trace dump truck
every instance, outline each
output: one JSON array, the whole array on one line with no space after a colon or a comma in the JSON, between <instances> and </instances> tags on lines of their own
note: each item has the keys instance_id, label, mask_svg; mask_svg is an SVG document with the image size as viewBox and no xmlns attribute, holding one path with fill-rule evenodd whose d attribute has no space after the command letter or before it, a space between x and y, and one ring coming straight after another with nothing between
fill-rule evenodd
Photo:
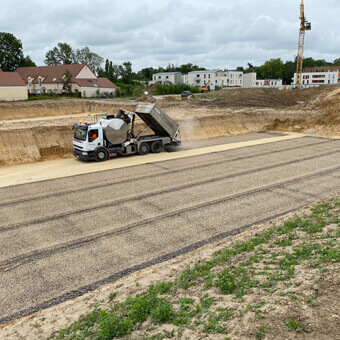
<instances>
[{"instance_id":1,"label":"dump truck","mask_svg":"<svg viewBox=\"0 0 340 340\"><path fill-rule=\"evenodd\" d=\"M116 115L112 114L105 114L95 123L84 123L80 122L74 125L73 148L74 156L80 159L85 160L105 161L111 157L119 155L129 155L134 154L145 155L151 152L158 153L168 146L177 146L181 145L180 130L179 124L162 111L155 103L138 103L133 113L121 108ZM146 124L144 128L135 135L134 126L136 115ZM144 134L149 127L154 134Z\"/></svg>"}]
</instances>

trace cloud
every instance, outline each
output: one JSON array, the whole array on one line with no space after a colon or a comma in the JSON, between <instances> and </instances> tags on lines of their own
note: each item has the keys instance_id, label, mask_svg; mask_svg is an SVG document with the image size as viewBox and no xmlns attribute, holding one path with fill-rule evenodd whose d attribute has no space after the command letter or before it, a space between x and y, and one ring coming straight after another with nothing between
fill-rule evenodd
<instances>
[{"instance_id":1,"label":"cloud","mask_svg":"<svg viewBox=\"0 0 340 340\"><path fill-rule=\"evenodd\" d=\"M244 66L249 62L259 65L271 58L280 58L284 60L293 60L297 52L299 21L299 1L295 0L240 0L236 2L215 0L162 0L138 0L126 2L119 0L60 0L56 2L48 2L41 0L30 0L29 7L24 0L13 0L3 3L0 15L1 31L11 32L22 41L25 54L29 54L37 64L42 65L45 58L45 53L59 42L68 42L74 49L89 46L91 50L116 63L128 60L132 62L134 70L150 66L165 66L169 63L178 64L191 62L207 68L235 68L240 65ZM340 56L340 27L338 17L339 2L334 0L305 0L306 15L312 23L312 31L306 33L306 48L305 55L332 60Z\"/></svg>"}]
</instances>

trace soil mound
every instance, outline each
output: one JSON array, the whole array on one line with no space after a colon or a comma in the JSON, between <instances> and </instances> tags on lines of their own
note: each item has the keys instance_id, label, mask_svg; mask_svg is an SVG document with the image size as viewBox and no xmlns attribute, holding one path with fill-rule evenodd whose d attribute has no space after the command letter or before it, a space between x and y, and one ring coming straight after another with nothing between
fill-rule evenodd
<instances>
[{"instance_id":1,"label":"soil mound","mask_svg":"<svg viewBox=\"0 0 340 340\"><path fill-rule=\"evenodd\" d=\"M207 95L202 98L205 99L213 99L210 101L202 100L202 105L208 106L223 107L256 107L277 108L288 107L296 105L296 100L290 98L286 98L282 96L280 90L270 89L235 89L231 90L223 90L214 92Z\"/></svg>"},{"instance_id":2,"label":"soil mound","mask_svg":"<svg viewBox=\"0 0 340 340\"><path fill-rule=\"evenodd\" d=\"M144 102L155 103L158 101L155 98L149 95L144 95L139 98L138 99L139 102Z\"/></svg>"},{"instance_id":3,"label":"soil mound","mask_svg":"<svg viewBox=\"0 0 340 340\"><path fill-rule=\"evenodd\" d=\"M311 104L315 108L321 109L324 111L332 113L337 113L340 117L340 88L336 88L336 89L328 93L323 93L318 96Z\"/></svg>"}]
</instances>

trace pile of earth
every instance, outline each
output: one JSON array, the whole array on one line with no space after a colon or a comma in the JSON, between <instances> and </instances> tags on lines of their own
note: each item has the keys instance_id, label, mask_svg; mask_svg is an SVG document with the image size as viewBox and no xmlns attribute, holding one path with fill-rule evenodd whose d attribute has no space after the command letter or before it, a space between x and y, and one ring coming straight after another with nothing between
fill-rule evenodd
<instances>
[{"instance_id":1,"label":"pile of earth","mask_svg":"<svg viewBox=\"0 0 340 340\"><path fill-rule=\"evenodd\" d=\"M153 97L149 95L144 95L137 99L138 102L142 102L155 103L158 101Z\"/></svg>"},{"instance_id":2,"label":"pile of earth","mask_svg":"<svg viewBox=\"0 0 340 340\"><path fill-rule=\"evenodd\" d=\"M306 102L308 103L313 102L319 98L323 98L324 97L329 93L330 93L339 88L337 85L328 85L330 86L313 87L311 88L297 89L286 91L285 90L281 92L280 97L300 102Z\"/></svg>"},{"instance_id":3,"label":"pile of earth","mask_svg":"<svg viewBox=\"0 0 340 340\"><path fill-rule=\"evenodd\" d=\"M240 88L236 89L228 90L223 90L207 93L209 94L199 97L203 99L201 101L201 105L217 107L257 107L278 108L289 107L293 106L297 104L296 100L290 98L286 98L282 95L280 90L272 89L245 89Z\"/></svg>"}]
</instances>

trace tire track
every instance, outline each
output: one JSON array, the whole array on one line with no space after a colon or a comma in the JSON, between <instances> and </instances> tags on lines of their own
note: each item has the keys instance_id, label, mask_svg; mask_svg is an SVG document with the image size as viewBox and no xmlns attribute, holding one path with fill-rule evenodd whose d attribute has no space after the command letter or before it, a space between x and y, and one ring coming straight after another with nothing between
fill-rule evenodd
<instances>
[{"instance_id":1,"label":"tire track","mask_svg":"<svg viewBox=\"0 0 340 340\"><path fill-rule=\"evenodd\" d=\"M307 144L307 145L296 146L291 148L287 148L279 150L264 152L260 154L248 156L238 157L229 160L225 160L203 164L201 165L186 167L181 169L173 170L167 170L159 172L155 174L149 175L144 175L124 180L118 180L109 182L105 182L105 184L98 184L89 186L85 188L75 189L65 191L58 193L54 193L27 198L23 199L0 203L0 207L3 207L15 205L32 201L42 200L47 198L58 197L74 193L79 193L89 191L95 189L106 187L117 184L121 184L130 183L141 180L147 178L154 178L165 175L184 172L190 170L199 169L207 167L214 165L220 165L220 164L255 158L259 156L264 156L278 153L288 151L296 150L316 145L322 145L337 142L337 140L325 140L325 141ZM260 145L250 146L253 147L257 147ZM300 139L307 138L309 137L303 137ZM78 176L84 176L82 175L75 175ZM26 183L21 185L27 185ZM111 170L105 170L108 171L113 171Z\"/></svg>"},{"instance_id":2,"label":"tire track","mask_svg":"<svg viewBox=\"0 0 340 340\"><path fill-rule=\"evenodd\" d=\"M309 160L316 159L338 153L340 153L340 150L335 150L320 154L306 157L296 160L292 160L287 162L283 162L272 165L254 169L243 171L236 173L199 181L166 189L155 191L145 194L138 195L127 198L110 201L104 204L95 205L87 208L74 210L66 213L57 214L43 218L20 223L18 223L0 227L0 234L6 232L24 228L30 226L62 219L67 217L99 210L112 206L115 206L135 201L139 201L151 197L183 190L199 186L237 177L274 169L289 165L295 164Z\"/></svg>"},{"instance_id":3,"label":"tire track","mask_svg":"<svg viewBox=\"0 0 340 340\"><path fill-rule=\"evenodd\" d=\"M102 238L116 236L126 233L132 230L139 229L147 226L152 223L171 218L181 215L185 213L197 210L233 200L254 195L261 192L281 188L286 185L295 183L316 177L331 174L340 170L340 166L337 167L298 177L244 192L232 195L228 195L224 197L177 210L163 214L131 224L121 228L106 231L67 242L61 244L57 246L52 246L36 251L16 256L0 262L0 272L7 271L20 265L30 263L55 254L68 250L82 247L92 242Z\"/></svg>"},{"instance_id":4,"label":"tire track","mask_svg":"<svg viewBox=\"0 0 340 340\"><path fill-rule=\"evenodd\" d=\"M105 284L109 284L133 273L154 265L157 264L168 261L176 257L187 253L208 244L240 233L254 225L262 224L279 217L283 216L305 205L301 205L281 213L272 215L268 217L240 227L227 232L221 233L206 239L200 241L177 250L142 263L135 265L113 274L105 278L75 289L56 297L33 306L0 318L0 325L22 317L27 316L39 311L83 295L88 292L92 291Z\"/></svg>"}]
</instances>

